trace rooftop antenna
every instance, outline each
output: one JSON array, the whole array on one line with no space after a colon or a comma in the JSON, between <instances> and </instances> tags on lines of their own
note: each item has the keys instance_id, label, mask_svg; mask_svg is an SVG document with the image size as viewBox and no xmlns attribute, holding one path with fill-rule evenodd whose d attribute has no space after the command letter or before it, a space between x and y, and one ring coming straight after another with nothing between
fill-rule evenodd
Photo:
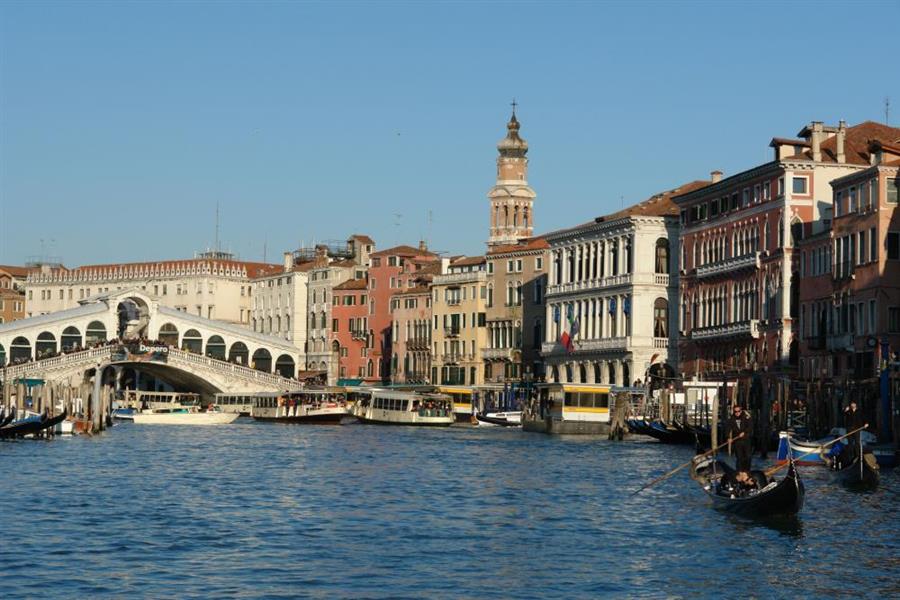
<instances>
[{"instance_id":1,"label":"rooftop antenna","mask_svg":"<svg viewBox=\"0 0 900 600\"><path fill-rule=\"evenodd\" d=\"M263 253L263 261L261 262L266 263L267 261L267 239L264 238Z\"/></svg>"},{"instance_id":2,"label":"rooftop antenna","mask_svg":"<svg viewBox=\"0 0 900 600\"><path fill-rule=\"evenodd\" d=\"M217 253L220 249L219 244L219 203L217 200L216 204L215 223L215 243L214 248Z\"/></svg>"},{"instance_id":3,"label":"rooftop antenna","mask_svg":"<svg viewBox=\"0 0 900 600\"><path fill-rule=\"evenodd\" d=\"M885 124L885 125L889 125L890 100L890 98L889 97L885 97L884 102Z\"/></svg>"}]
</instances>

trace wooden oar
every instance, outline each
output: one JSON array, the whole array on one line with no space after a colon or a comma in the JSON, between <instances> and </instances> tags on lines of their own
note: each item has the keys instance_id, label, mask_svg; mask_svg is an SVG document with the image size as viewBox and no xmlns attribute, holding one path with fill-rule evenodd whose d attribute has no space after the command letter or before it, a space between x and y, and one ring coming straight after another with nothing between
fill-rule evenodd
<instances>
[{"instance_id":1,"label":"wooden oar","mask_svg":"<svg viewBox=\"0 0 900 600\"><path fill-rule=\"evenodd\" d=\"M729 438L729 440L720 445L701 454L696 455L689 461L679 466L667 473L655 479L642 487L631 494L632 496L670 477L682 469L690 465L698 458L707 456L715 452L719 449L729 444L734 440L741 438L746 434L742 433L734 438Z\"/></svg>"},{"instance_id":2,"label":"wooden oar","mask_svg":"<svg viewBox=\"0 0 900 600\"><path fill-rule=\"evenodd\" d=\"M782 469L793 462L800 460L809 456L817 455L823 449L835 443L867 428L868 424L863 425L863 426L835 439L820 445L816 451L807 453L795 459L789 459L783 464L772 467L764 472L767 478L778 471ZM792 450L790 447L790 442L788 439L788 449L792 454Z\"/></svg>"}]
</instances>

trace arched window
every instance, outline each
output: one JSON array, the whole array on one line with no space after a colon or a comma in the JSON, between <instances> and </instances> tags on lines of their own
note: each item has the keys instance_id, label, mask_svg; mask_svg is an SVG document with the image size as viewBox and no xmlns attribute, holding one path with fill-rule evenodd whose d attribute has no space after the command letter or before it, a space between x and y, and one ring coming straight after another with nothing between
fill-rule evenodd
<instances>
[{"instance_id":1,"label":"arched window","mask_svg":"<svg viewBox=\"0 0 900 600\"><path fill-rule=\"evenodd\" d=\"M668 303L666 299L662 298L657 298L654 302L654 337L659 338L668 338Z\"/></svg>"},{"instance_id":2,"label":"arched window","mask_svg":"<svg viewBox=\"0 0 900 600\"><path fill-rule=\"evenodd\" d=\"M201 334L195 329L190 329L184 333L182 340L182 349L195 354L202 354L203 340Z\"/></svg>"},{"instance_id":3,"label":"arched window","mask_svg":"<svg viewBox=\"0 0 900 600\"><path fill-rule=\"evenodd\" d=\"M294 377L296 373L296 368L294 359L290 356L285 354L281 354L276 361L275 371L283 377L290 378Z\"/></svg>"},{"instance_id":4,"label":"arched window","mask_svg":"<svg viewBox=\"0 0 900 600\"><path fill-rule=\"evenodd\" d=\"M61 347L63 351L70 351L82 347L82 340L80 331L75 326L69 326L64 329L61 338Z\"/></svg>"},{"instance_id":5,"label":"arched window","mask_svg":"<svg viewBox=\"0 0 900 600\"><path fill-rule=\"evenodd\" d=\"M669 244L668 240L664 238L659 238L656 243L656 257L655 272L659 274L669 274L670 270L669 263Z\"/></svg>"},{"instance_id":6,"label":"arched window","mask_svg":"<svg viewBox=\"0 0 900 600\"><path fill-rule=\"evenodd\" d=\"M226 360L226 346L223 338L217 335L213 335L208 340L206 344L206 356L214 358L218 360Z\"/></svg>"},{"instance_id":7,"label":"arched window","mask_svg":"<svg viewBox=\"0 0 900 600\"><path fill-rule=\"evenodd\" d=\"M52 333L46 331L39 334L35 346L35 351L37 358L40 358L54 354L57 350L56 339Z\"/></svg>"},{"instance_id":8,"label":"arched window","mask_svg":"<svg viewBox=\"0 0 900 600\"><path fill-rule=\"evenodd\" d=\"M265 372L272 372L272 361L271 354L266 348L259 348L253 353L251 367L257 370Z\"/></svg>"},{"instance_id":9,"label":"arched window","mask_svg":"<svg viewBox=\"0 0 900 600\"><path fill-rule=\"evenodd\" d=\"M88 326L86 330L86 345L90 345L105 342L107 338L107 331L105 325L99 321L92 321Z\"/></svg>"},{"instance_id":10,"label":"arched window","mask_svg":"<svg viewBox=\"0 0 900 600\"><path fill-rule=\"evenodd\" d=\"M229 351L228 358L228 362L244 365L249 365L249 354L248 347L242 342L237 342L233 343Z\"/></svg>"},{"instance_id":11,"label":"arched window","mask_svg":"<svg viewBox=\"0 0 900 600\"><path fill-rule=\"evenodd\" d=\"M178 347L178 337L179 333L177 327L170 323L165 323L159 330L158 338L163 344L174 347Z\"/></svg>"}]
</instances>

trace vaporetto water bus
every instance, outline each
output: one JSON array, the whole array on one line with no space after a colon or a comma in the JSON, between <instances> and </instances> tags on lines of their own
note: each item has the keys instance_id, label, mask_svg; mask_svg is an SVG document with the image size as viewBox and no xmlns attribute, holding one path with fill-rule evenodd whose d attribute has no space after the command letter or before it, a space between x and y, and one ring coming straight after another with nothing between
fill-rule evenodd
<instances>
[{"instance_id":1,"label":"vaporetto water bus","mask_svg":"<svg viewBox=\"0 0 900 600\"><path fill-rule=\"evenodd\" d=\"M217 409L201 411L195 405L187 407L178 407L142 410L133 414L130 419L136 424L161 425L220 425L233 423L240 415L225 413Z\"/></svg>"},{"instance_id":2,"label":"vaporetto water bus","mask_svg":"<svg viewBox=\"0 0 900 600\"><path fill-rule=\"evenodd\" d=\"M474 415L473 404L475 393L475 388L468 386L460 386L440 385L435 388L436 392L450 397L452 402L453 409L453 414L456 422L465 423L470 423Z\"/></svg>"},{"instance_id":3,"label":"vaporetto water bus","mask_svg":"<svg viewBox=\"0 0 900 600\"><path fill-rule=\"evenodd\" d=\"M431 426L449 426L455 422L451 397L441 394L432 394L372 388L367 390L358 390L357 398L351 413L364 423L392 425Z\"/></svg>"},{"instance_id":4,"label":"vaporetto water bus","mask_svg":"<svg viewBox=\"0 0 900 600\"><path fill-rule=\"evenodd\" d=\"M351 414L343 388L309 388L298 391L255 395L251 415L254 420L288 423L338 424Z\"/></svg>"},{"instance_id":5,"label":"vaporetto water bus","mask_svg":"<svg viewBox=\"0 0 900 600\"><path fill-rule=\"evenodd\" d=\"M230 413L235 413L244 416L250 416L253 407L255 395L246 393L244 394L231 394L217 393L215 396L215 403L223 412Z\"/></svg>"},{"instance_id":6,"label":"vaporetto water bus","mask_svg":"<svg viewBox=\"0 0 900 600\"><path fill-rule=\"evenodd\" d=\"M614 387L601 384L571 384L549 383L536 385L537 396L527 403L522 416L522 430L543 433L604 435L610 432L610 411Z\"/></svg>"}]
</instances>

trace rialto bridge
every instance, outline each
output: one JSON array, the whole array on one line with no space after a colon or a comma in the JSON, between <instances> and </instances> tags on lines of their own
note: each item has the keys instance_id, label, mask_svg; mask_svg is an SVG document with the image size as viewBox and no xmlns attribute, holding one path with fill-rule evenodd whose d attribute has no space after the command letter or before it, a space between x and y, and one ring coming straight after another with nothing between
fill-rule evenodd
<instances>
[{"instance_id":1,"label":"rialto bridge","mask_svg":"<svg viewBox=\"0 0 900 600\"><path fill-rule=\"evenodd\" d=\"M142 376L161 380L178 390L195 391L207 395L217 392L277 391L300 387L300 383L293 378L303 361L300 350L285 340L254 332L245 327L205 318L162 306L143 291L132 289L101 294L81 301L78 307L0 325L0 374L4 380L24 378L76 384L105 370L108 365L120 378L124 369L133 374L137 384ZM101 379L112 377L107 373Z\"/></svg>"}]
</instances>

